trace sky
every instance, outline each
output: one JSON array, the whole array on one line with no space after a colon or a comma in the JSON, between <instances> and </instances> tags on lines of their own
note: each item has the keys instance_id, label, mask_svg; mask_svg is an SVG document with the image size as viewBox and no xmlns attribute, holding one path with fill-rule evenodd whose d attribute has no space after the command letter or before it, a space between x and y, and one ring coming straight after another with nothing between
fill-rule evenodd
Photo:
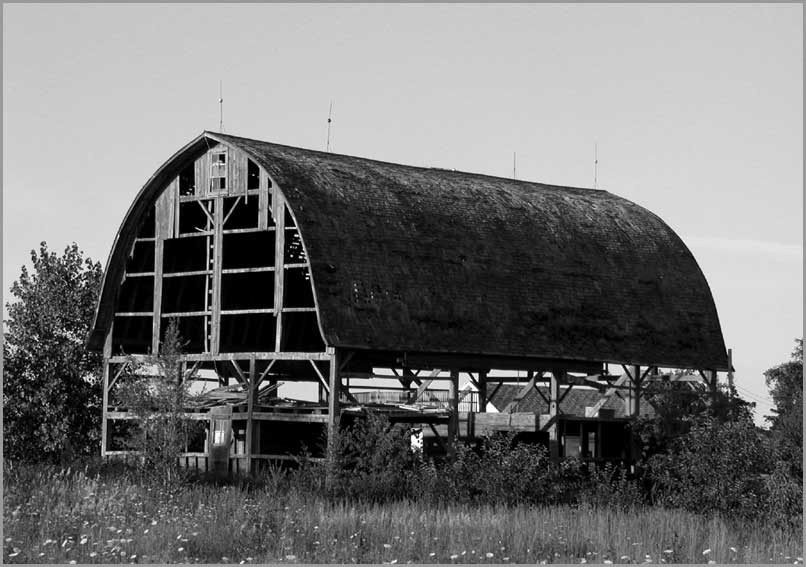
<instances>
[{"instance_id":1,"label":"sky","mask_svg":"<svg viewBox=\"0 0 806 567\"><path fill-rule=\"evenodd\" d=\"M326 149L328 108L333 105L331 151L405 164L449 168L505 177L512 176L514 154L518 179L580 187L596 186L638 203L663 218L687 243L711 286L727 347L732 348L739 393L758 404L758 422L771 406L762 372L789 359L796 338L803 335L803 9L801 4L557 4L355 4L3 4L3 298L41 240L57 251L74 241L92 258L106 263L116 231L137 192L165 159L204 130L219 130L219 85L223 92L223 130L228 133L311 149Z\"/></svg>"}]
</instances>

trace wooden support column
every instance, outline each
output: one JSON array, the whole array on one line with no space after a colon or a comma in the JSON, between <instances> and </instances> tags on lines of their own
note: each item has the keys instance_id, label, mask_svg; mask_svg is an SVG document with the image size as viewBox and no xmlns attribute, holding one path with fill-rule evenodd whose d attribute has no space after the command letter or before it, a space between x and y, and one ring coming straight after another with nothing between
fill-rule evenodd
<instances>
[{"instance_id":1,"label":"wooden support column","mask_svg":"<svg viewBox=\"0 0 806 567\"><path fill-rule=\"evenodd\" d=\"M331 346L326 349L331 356L329 368L329 388L330 390L328 400L328 447L331 447L331 443L334 438L334 434L338 431L340 420L340 406L341 384L340 369L339 365L340 361L340 352Z\"/></svg>"},{"instance_id":2,"label":"wooden support column","mask_svg":"<svg viewBox=\"0 0 806 567\"><path fill-rule=\"evenodd\" d=\"M552 372L550 377L549 398L549 413L552 424L549 428L549 449L551 459L557 461L560 457L560 447L558 418L559 414L559 380L556 372Z\"/></svg>"},{"instance_id":3,"label":"wooden support column","mask_svg":"<svg viewBox=\"0 0 806 567\"><path fill-rule=\"evenodd\" d=\"M487 391L487 371L479 371L478 376L477 388L478 392L478 406L477 411L480 413L486 413L486 406L488 402Z\"/></svg>"},{"instance_id":4,"label":"wooden support column","mask_svg":"<svg viewBox=\"0 0 806 567\"><path fill-rule=\"evenodd\" d=\"M275 351L282 350L282 340L283 336L282 321L283 316L282 311L284 299L284 261L285 239L285 204L278 191L274 193L273 205L275 221L275 260L274 264L275 268L274 305L274 313L276 320L276 328Z\"/></svg>"},{"instance_id":5,"label":"wooden support column","mask_svg":"<svg viewBox=\"0 0 806 567\"><path fill-rule=\"evenodd\" d=\"M246 458L246 468L247 474L252 474L252 457L253 451L254 421L253 416L257 385L256 362L253 357L249 362L249 370L247 384L247 409L246 438L245 442Z\"/></svg>"},{"instance_id":6,"label":"wooden support column","mask_svg":"<svg viewBox=\"0 0 806 567\"><path fill-rule=\"evenodd\" d=\"M631 379L628 414L632 417L637 417L640 413L640 404L642 380L641 367L636 365L632 367L630 379Z\"/></svg>"},{"instance_id":7,"label":"wooden support column","mask_svg":"<svg viewBox=\"0 0 806 567\"><path fill-rule=\"evenodd\" d=\"M110 365L110 360L112 348L112 341L114 320L108 329L103 348L103 383L102 412L101 452L101 456L105 457L106 453L108 430L107 418L108 410L109 387Z\"/></svg>"},{"instance_id":8,"label":"wooden support column","mask_svg":"<svg viewBox=\"0 0 806 567\"><path fill-rule=\"evenodd\" d=\"M219 354L220 336L221 308L221 290L222 268L223 240L223 198L217 196L214 200L215 206L214 214L213 263L212 305L211 328L211 337L210 352L214 354Z\"/></svg>"},{"instance_id":9,"label":"wooden support column","mask_svg":"<svg viewBox=\"0 0 806 567\"><path fill-rule=\"evenodd\" d=\"M450 373L449 394L450 415L448 425L448 455L452 460L455 455L455 445L458 441L459 425L459 408L458 387L459 373L457 369L451 369Z\"/></svg>"},{"instance_id":10,"label":"wooden support column","mask_svg":"<svg viewBox=\"0 0 806 567\"><path fill-rule=\"evenodd\" d=\"M735 390L734 385L734 376L732 358L732 349L728 349L727 354L728 352L728 367L727 378L731 395L732 395Z\"/></svg>"}]
</instances>

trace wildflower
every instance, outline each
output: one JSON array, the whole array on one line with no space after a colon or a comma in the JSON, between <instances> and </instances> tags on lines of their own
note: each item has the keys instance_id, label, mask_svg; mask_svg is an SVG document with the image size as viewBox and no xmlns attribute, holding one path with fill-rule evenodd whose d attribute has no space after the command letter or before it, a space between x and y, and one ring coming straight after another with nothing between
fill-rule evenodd
<instances>
[{"instance_id":1,"label":"wildflower","mask_svg":"<svg viewBox=\"0 0 806 567\"><path fill-rule=\"evenodd\" d=\"M707 555L711 553L711 549L709 547L702 552L703 555Z\"/></svg>"},{"instance_id":2,"label":"wildflower","mask_svg":"<svg viewBox=\"0 0 806 567\"><path fill-rule=\"evenodd\" d=\"M451 560L455 560L460 556L457 554L452 554L450 557Z\"/></svg>"},{"instance_id":3,"label":"wildflower","mask_svg":"<svg viewBox=\"0 0 806 567\"><path fill-rule=\"evenodd\" d=\"M287 560L292 561L296 559L296 556L292 554L290 555L286 555L285 558Z\"/></svg>"},{"instance_id":4,"label":"wildflower","mask_svg":"<svg viewBox=\"0 0 806 567\"><path fill-rule=\"evenodd\" d=\"M671 549L670 549L663 550L663 553L665 553L669 554L673 553L673 550Z\"/></svg>"},{"instance_id":5,"label":"wildflower","mask_svg":"<svg viewBox=\"0 0 806 567\"><path fill-rule=\"evenodd\" d=\"M495 555L491 552L487 552L486 554L485 552L485 557L490 558L491 558Z\"/></svg>"},{"instance_id":6,"label":"wildflower","mask_svg":"<svg viewBox=\"0 0 806 567\"><path fill-rule=\"evenodd\" d=\"M149 529L145 529L143 533L144 534L145 534L149 533Z\"/></svg>"},{"instance_id":7,"label":"wildflower","mask_svg":"<svg viewBox=\"0 0 806 567\"><path fill-rule=\"evenodd\" d=\"M390 561L390 564L395 564L397 563L397 559L392 559L394 560Z\"/></svg>"},{"instance_id":8,"label":"wildflower","mask_svg":"<svg viewBox=\"0 0 806 567\"><path fill-rule=\"evenodd\" d=\"M605 564L611 564L613 563L612 560L607 559L602 562Z\"/></svg>"},{"instance_id":9,"label":"wildflower","mask_svg":"<svg viewBox=\"0 0 806 567\"><path fill-rule=\"evenodd\" d=\"M129 557L129 560L133 561L134 560L138 557L136 556L138 555L134 554Z\"/></svg>"},{"instance_id":10,"label":"wildflower","mask_svg":"<svg viewBox=\"0 0 806 567\"><path fill-rule=\"evenodd\" d=\"M89 553L89 557L93 558L97 556L98 554L97 552L93 551Z\"/></svg>"},{"instance_id":11,"label":"wildflower","mask_svg":"<svg viewBox=\"0 0 806 567\"><path fill-rule=\"evenodd\" d=\"M383 546L385 549L389 549L393 546L391 544L385 543L384 542Z\"/></svg>"},{"instance_id":12,"label":"wildflower","mask_svg":"<svg viewBox=\"0 0 806 567\"><path fill-rule=\"evenodd\" d=\"M716 561L714 560L710 560L709 559L708 564L716 564Z\"/></svg>"},{"instance_id":13,"label":"wildflower","mask_svg":"<svg viewBox=\"0 0 806 567\"><path fill-rule=\"evenodd\" d=\"M71 560L70 559L69 564L74 565L78 562L75 560Z\"/></svg>"},{"instance_id":14,"label":"wildflower","mask_svg":"<svg viewBox=\"0 0 806 567\"><path fill-rule=\"evenodd\" d=\"M582 558L580 562L580 564L585 564L587 563L587 559L583 558Z\"/></svg>"},{"instance_id":15,"label":"wildflower","mask_svg":"<svg viewBox=\"0 0 806 567\"><path fill-rule=\"evenodd\" d=\"M734 547L732 546L729 548L731 552L736 553L737 551L738 550Z\"/></svg>"},{"instance_id":16,"label":"wildflower","mask_svg":"<svg viewBox=\"0 0 806 567\"><path fill-rule=\"evenodd\" d=\"M12 539L11 537L7 537L6 539L5 537L5 542L8 543L9 543L13 540Z\"/></svg>"},{"instance_id":17,"label":"wildflower","mask_svg":"<svg viewBox=\"0 0 806 567\"><path fill-rule=\"evenodd\" d=\"M509 561L510 557L506 556L507 557L503 557L503 561Z\"/></svg>"},{"instance_id":18,"label":"wildflower","mask_svg":"<svg viewBox=\"0 0 806 567\"><path fill-rule=\"evenodd\" d=\"M429 555L431 557L433 557L437 554L434 552L430 552Z\"/></svg>"},{"instance_id":19,"label":"wildflower","mask_svg":"<svg viewBox=\"0 0 806 567\"><path fill-rule=\"evenodd\" d=\"M630 560L630 557L627 555L622 555L619 560L626 561Z\"/></svg>"},{"instance_id":20,"label":"wildflower","mask_svg":"<svg viewBox=\"0 0 806 567\"><path fill-rule=\"evenodd\" d=\"M180 552L184 551L184 547L180 547L176 550L179 552Z\"/></svg>"}]
</instances>

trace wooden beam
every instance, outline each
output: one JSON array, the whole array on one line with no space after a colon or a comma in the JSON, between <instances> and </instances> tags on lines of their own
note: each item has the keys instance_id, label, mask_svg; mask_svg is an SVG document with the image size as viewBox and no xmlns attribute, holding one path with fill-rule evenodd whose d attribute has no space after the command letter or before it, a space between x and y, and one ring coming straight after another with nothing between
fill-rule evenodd
<instances>
[{"instance_id":1,"label":"wooden beam","mask_svg":"<svg viewBox=\"0 0 806 567\"><path fill-rule=\"evenodd\" d=\"M478 413L486 413L486 406L488 402L487 389L487 370L481 370L478 374L478 379L476 384L478 393L478 405L477 409Z\"/></svg>"},{"instance_id":2,"label":"wooden beam","mask_svg":"<svg viewBox=\"0 0 806 567\"><path fill-rule=\"evenodd\" d=\"M211 332L211 339L210 352L216 355L219 351L220 345L221 303L221 291L223 256L223 198L219 197L214 198L215 208L214 213L215 219L214 224L213 251L213 277L212 288L213 292L212 301Z\"/></svg>"},{"instance_id":3,"label":"wooden beam","mask_svg":"<svg viewBox=\"0 0 806 567\"><path fill-rule=\"evenodd\" d=\"M549 436L549 444L550 458L556 461L560 459L559 427L557 423L559 412L559 381L555 373L552 372L550 382L549 411L550 420L553 424L548 428Z\"/></svg>"},{"instance_id":4,"label":"wooden beam","mask_svg":"<svg viewBox=\"0 0 806 567\"><path fill-rule=\"evenodd\" d=\"M276 360L271 360L261 374L258 379L256 386L258 389L260 385L264 380L273 366L275 365Z\"/></svg>"},{"instance_id":5,"label":"wooden beam","mask_svg":"<svg viewBox=\"0 0 806 567\"><path fill-rule=\"evenodd\" d=\"M455 455L456 444L458 440L459 426L459 406L458 387L459 373L457 369L452 369L450 373L449 392L449 402L450 416L448 424L448 441L449 457L453 458Z\"/></svg>"},{"instance_id":6,"label":"wooden beam","mask_svg":"<svg viewBox=\"0 0 806 567\"><path fill-rule=\"evenodd\" d=\"M103 369L102 425L101 440L101 456L104 457L106 456L108 428L107 424L108 414L109 386L109 379L110 365L109 360L111 355L112 343L112 330L114 323L113 321L110 325L106 335L103 350L103 359L104 357Z\"/></svg>"},{"instance_id":7,"label":"wooden beam","mask_svg":"<svg viewBox=\"0 0 806 567\"><path fill-rule=\"evenodd\" d=\"M158 233L155 240L154 263L154 285L153 308L152 335L151 352L155 354L159 352L161 325L161 314L162 294L163 272L164 240Z\"/></svg>"},{"instance_id":8,"label":"wooden beam","mask_svg":"<svg viewBox=\"0 0 806 567\"><path fill-rule=\"evenodd\" d=\"M231 366L235 369L236 373L236 377L242 386L246 389L248 385L248 381L236 360L231 360Z\"/></svg>"},{"instance_id":9,"label":"wooden beam","mask_svg":"<svg viewBox=\"0 0 806 567\"><path fill-rule=\"evenodd\" d=\"M618 387L622 386L629 378L629 373L624 373L619 379L614 382L591 409L592 414L596 415L600 410L618 390Z\"/></svg>"},{"instance_id":10,"label":"wooden beam","mask_svg":"<svg viewBox=\"0 0 806 567\"><path fill-rule=\"evenodd\" d=\"M254 358L249 361L249 373L247 393L247 406L246 441L246 466L247 474L252 474L252 461L254 426L253 414L257 387L256 362ZM237 363L233 363L237 368Z\"/></svg>"},{"instance_id":11,"label":"wooden beam","mask_svg":"<svg viewBox=\"0 0 806 567\"><path fill-rule=\"evenodd\" d=\"M328 395L330 395L330 388L328 382L323 375L317 366L315 361L309 361L315 372L322 386Z\"/></svg>"},{"instance_id":12,"label":"wooden beam","mask_svg":"<svg viewBox=\"0 0 806 567\"><path fill-rule=\"evenodd\" d=\"M340 352L332 347L327 347L331 355L331 359L329 367L329 389L330 391L328 399L328 445L330 449L334 448L332 444L335 439L335 435L338 430L340 422L340 392L341 380L339 371L340 365Z\"/></svg>"},{"instance_id":13,"label":"wooden beam","mask_svg":"<svg viewBox=\"0 0 806 567\"><path fill-rule=\"evenodd\" d=\"M274 263L275 269L274 304L276 322L275 351L280 351L282 348L282 335L283 331L282 320L283 319L282 310L284 299L284 271L285 213L285 204L278 189L273 192L273 207L276 226L275 237L275 259Z\"/></svg>"},{"instance_id":14,"label":"wooden beam","mask_svg":"<svg viewBox=\"0 0 806 567\"><path fill-rule=\"evenodd\" d=\"M197 353L185 354L180 357L180 360L187 361L218 362L237 360L242 360L246 361L254 358L257 360L277 360L300 361L310 360L327 361L331 360L331 355L325 352L242 352L240 353ZM148 355L124 355L111 357L109 362L116 363L120 363L129 361L136 362L148 362Z\"/></svg>"}]
</instances>

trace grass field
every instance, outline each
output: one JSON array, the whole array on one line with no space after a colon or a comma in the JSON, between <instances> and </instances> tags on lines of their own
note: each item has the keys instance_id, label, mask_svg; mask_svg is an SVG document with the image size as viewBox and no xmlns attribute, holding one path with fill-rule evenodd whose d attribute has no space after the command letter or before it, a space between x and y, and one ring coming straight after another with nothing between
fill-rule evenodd
<instances>
[{"instance_id":1,"label":"grass field","mask_svg":"<svg viewBox=\"0 0 806 567\"><path fill-rule=\"evenodd\" d=\"M549 507L431 506L422 502L402 502L380 505L325 501L268 485L254 490L235 486L193 485L169 491L141 485L126 475L96 475L45 467L6 467L4 482L4 562L69 563L168 563L172 562L235 563L618 563L802 563L802 533L773 530L763 525L735 524L682 511L645 508L622 511L595 508Z\"/></svg>"}]
</instances>

